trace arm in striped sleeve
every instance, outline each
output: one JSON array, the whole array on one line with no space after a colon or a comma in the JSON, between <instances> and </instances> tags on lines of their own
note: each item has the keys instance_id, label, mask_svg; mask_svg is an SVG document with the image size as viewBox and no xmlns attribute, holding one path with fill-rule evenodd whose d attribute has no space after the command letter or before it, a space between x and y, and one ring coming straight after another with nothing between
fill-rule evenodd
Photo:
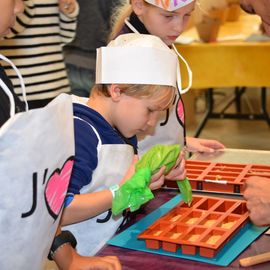
<instances>
[{"instance_id":1,"label":"arm in striped sleeve","mask_svg":"<svg viewBox=\"0 0 270 270\"><path fill-rule=\"evenodd\" d=\"M70 14L67 15L62 12L60 12L60 34L62 41L62 46L63 46L68 43L69 43L75 38L76 32L77 23L77 19L79 12L79 6L77 2L76 3L76 7L74 11Z\"/></svg>"}]
</instances>

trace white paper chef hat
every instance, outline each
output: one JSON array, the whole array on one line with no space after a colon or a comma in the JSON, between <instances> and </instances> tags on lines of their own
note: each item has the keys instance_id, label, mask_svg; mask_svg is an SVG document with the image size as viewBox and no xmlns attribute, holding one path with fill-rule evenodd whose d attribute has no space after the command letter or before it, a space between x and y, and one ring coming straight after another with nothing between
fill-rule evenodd
<instances>
[{"instance_id":1,"label":"white paper chef hat","mask_svg":"<svg viewBox=\"0 0 270 270\"><path fill-rule=\"evenodd\" d=\"M146 2L161 8L168 11L174 11L189 4L195 0L145 0Z\"/></svg>"},{"instance_id":2,"label":"white paper chef hat","mask_svg":"<svg viewBox=\"0 0 270 270\"><path fill-rule=\"evenodd\" d=\"M178 67L178 59L175 53L158 37L150 35L144 35L136 33L131 33L118 36L117 38L109 43L107 47L102 47L97 49L96 76L96 84L110 84L114 83L125 84L139 84L162 85L172 86L176 87Z\"/></svg>"}]
</instances>

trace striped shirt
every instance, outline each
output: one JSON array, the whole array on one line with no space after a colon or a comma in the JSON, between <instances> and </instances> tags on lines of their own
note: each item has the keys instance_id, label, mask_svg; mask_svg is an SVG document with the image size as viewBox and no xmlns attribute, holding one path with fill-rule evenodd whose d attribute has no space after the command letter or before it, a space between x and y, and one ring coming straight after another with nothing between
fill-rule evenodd
<instances>
[{"instance_id":1,"label":"striped shirt","mask_svg":"<svg viewBox=\"0 0 270 270\"><path fill-rule=\"evenodd\" d=\"M11 34L8 35L5 40L0 41L0 53L11 59L21 72L25 82L28 100L38 100L54 98L59 94L65 92L70 92L70 89L63 57L62 47L66 44L72 41L75 36L76 26L76 21L79 10L78 5L74 13L67 16L60 12L58 5L58 0L24 0L25 9L23 13L18 15ZM3 66L7 74L12 81L16 93L21 97L21 91L19 79L12 68L3 62Z\"/></svg>"}]
</instances>

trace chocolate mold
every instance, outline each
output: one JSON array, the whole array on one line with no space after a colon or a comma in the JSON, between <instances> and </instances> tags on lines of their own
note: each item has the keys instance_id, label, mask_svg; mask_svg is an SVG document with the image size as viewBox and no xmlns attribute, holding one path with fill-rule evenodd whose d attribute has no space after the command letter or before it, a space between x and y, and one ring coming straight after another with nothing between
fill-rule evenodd
<instances>
[{"instance_id":1,"label":"chocolate mold","mask_svg":"<svg viewBox=\"0 0 270 270\"><path fill-rule=\"evenodd\" d=\"M227 193L237 193L242 194L244 188L244 184L247 178L251 176L257 176L270 177L270 166L265 165L243 164L218 163L212 162L200 161L194 160L187 160L186 163L187 176L189 179L193 190L198 190L218 192ZM177 187L176 183L172 181L166 181L165 186L174 188L178 188Z\"/></svg>"},{"instance_id":2,"label":"chocolate mold","mask_svg":"<svg viewBox=\"0 0 270 270\"><path fill-rule=\"evenodd\" d=\"M162 249L171 252L176 252L179 248L183 254L195 255L198 254L204 257L213 258L227 242L245 225L248 220L248 213L245 201L231 199L201 196L194 196L192 206L188 207L183 201L151 225L144 231L138 235L138 238L145 241L146 247L150 249Z\"/></svg>"}]
</instances>

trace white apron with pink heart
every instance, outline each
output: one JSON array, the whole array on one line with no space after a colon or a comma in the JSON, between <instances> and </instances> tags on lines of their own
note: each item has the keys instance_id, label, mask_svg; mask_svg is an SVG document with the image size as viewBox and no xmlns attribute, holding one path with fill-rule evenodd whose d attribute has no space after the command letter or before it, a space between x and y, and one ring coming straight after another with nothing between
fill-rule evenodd
<instances>
[{"instance_id":1,"label":"white apron with pink heart","mask_svg":"<svg viewBox=\"0 0 270 270\"><path fill-rule=\"evenodd\" d=\"M113 145L102 145L99 137L98 166L93 174L91 183L83 188L81 191L82 194L95 192L106 189L113 185L119 183L122 179L133 161L134 154L133 147L127 144ZM77 240L77 250L79 254L86 255L93 255L97 253L115 233L123 220L123 215L116 216L108 215L108 210L106 212L88 220L72 225L66 226L63 228L71 231L75 236ZM99 136L95 128L91 126L96 133L97 137ZM101 222L106 220L106 216L109 219L105 222ZM86 102L87 101L81 102L82 104Z\"/></svg>"},{"instance_id":2,"label":"white apron with pink heart","mask_svg":"<svg viewBox=\"0 0 270 270\"><path fill-rule=\"evenodd\" d=\"M38 270L42 268L47 256L58 225L63 203L69 182L73 163L74 147L73 114L71 98L67 95L61 95L43 109L32 110L12 116L0 129L0 236L0 241L2 248L0 255L0 270L21 269L31 269Z\"/></svg>"}]
</instances>

